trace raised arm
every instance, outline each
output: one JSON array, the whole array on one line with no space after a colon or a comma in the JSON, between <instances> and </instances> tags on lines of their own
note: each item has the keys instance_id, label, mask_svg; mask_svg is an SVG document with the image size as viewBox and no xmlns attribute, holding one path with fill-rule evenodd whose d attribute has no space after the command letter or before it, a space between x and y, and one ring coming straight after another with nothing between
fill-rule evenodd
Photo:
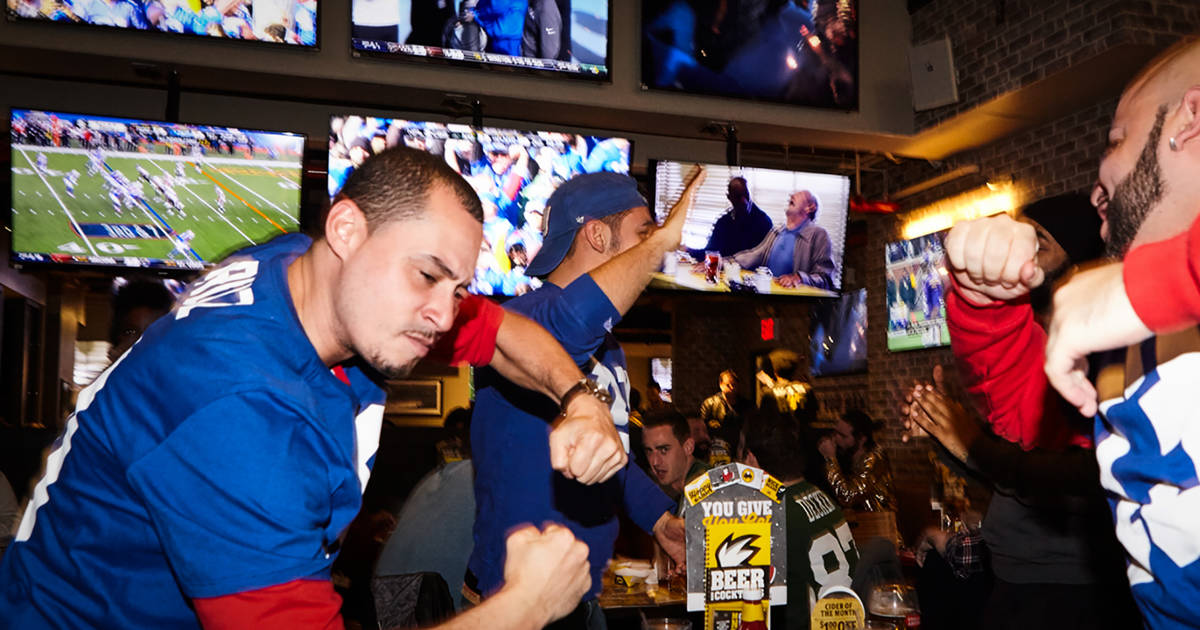
<instances>
[{"instance_id":1,"label":"raised arm","mask_svg":"<svg viewBox=\"0 0 1200 630\"><path fill-rule=\"evenodd\" d=\"M519 314L502 309L493 302L478 296L470 296L462 302L452 333L443 336L428 357L455 365L465 363L476 366L491 366L507 379L524 388L542 393L561 405L569 391L585 378L577 364L556 339L537 323ZM605 481L624 465L627 458L608 406L595 397L586 395L571 395L550 437L551 460L553 467L567 477L589 484Z\"/></svg>"},{"instance_id":2,"label":"raised arm","mask_svg":"<svg viewBox=\"0 0 1200 630\"><path fill-rule=\"evenodd\" d=\"M616 310L623 315L628 311L650 281L650 275L661 264L664 254L677 248L681 241L683 225L695 194L707 175L703 167L696 166L690 174L692 178L662 224L643 241L625 252L611 259L590 272L591 277L609 299Z\"/></svg>"},{"instance_id":3,"label":"raised arm","mask_svg":"<svg viewBox=\"0 0 1200 630\"><path fill-rule=\"evenodd\" d=\"M565 476L587 484L602 482L608 479L625 465L627 457L607 404L586 392L579 395L571 395L564 409L564 413L550 435L551 461L553 467ZM496 351L489 365L508 380L524 388L540 392L561 404L566 393L584 379L584 375L560 344L539 324L519 314L507 311L501 323L496 337Z\"/></svg>"},{"instance_id":4,"label":"raised arm","mask_svg":"<svg viewBox=\"0 0 1200 630\"><path fill-rule=\"evenodd\" d=\"M1086 377L1087 367L1085 358L1089 353L1132 345L1146 339L1153 333L1171 332L1200 322L1200 217L1196 217L1187 231L1166 240L1137 247L1128 253L1123 262L1110 264L1077 274L1056 293L1046 352L1045 371L1052 385L1085 415L1093 415L1097 408L1096 391Z\"/></svg>"}]
</instances>

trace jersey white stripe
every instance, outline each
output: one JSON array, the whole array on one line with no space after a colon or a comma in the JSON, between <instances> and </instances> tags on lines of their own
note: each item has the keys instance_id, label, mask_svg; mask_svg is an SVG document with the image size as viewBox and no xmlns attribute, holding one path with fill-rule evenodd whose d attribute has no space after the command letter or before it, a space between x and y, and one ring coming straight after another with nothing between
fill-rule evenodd
<instances>
[{"instance_id":1,"label":"jersey white stripe","mask_svg":"<svg viewBox=\"0 0 1200 630\"><path fill-rule=\"evenodd\" d=\"M57 481L65 459L70 450L71 439L78 428L77 415L88 408L105 384L109 375L123 360L129 354L129 349L100 375L92 384L82 390L78 398L75 412L68 418L65 430L58 445L53 449L47 458L44 475L35 488L32 497L24 514L14 540L18 542L28 540L35 526L36 512L49 501L48 490L49 486Z\"/></svg>"},{"instance_id":2,"label":"jersey white stripe","mask_svg":"<svg viewBox=\"0 0 1200 630\"><path fill-rule=\"evenodd\" d=\"M372 404L358 414L355 420L356 436L356 454L357 472L360 483L360 488L364 493L372 471L368 464L377 451L380 437L384 406L380 404Z\"/></svg>"}]
</instances>

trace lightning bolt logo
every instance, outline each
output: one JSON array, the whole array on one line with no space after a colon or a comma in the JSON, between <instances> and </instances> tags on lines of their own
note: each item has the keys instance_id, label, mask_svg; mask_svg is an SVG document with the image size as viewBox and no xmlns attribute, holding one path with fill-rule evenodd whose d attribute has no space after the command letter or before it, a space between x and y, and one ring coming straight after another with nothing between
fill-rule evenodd
<instances>
[{"instance_id":1,"label":"lightning bolt logo","mask_svg":"<svg viewBox=\"0 0 1200 630\"><path fill-rule=\"evenodd\" d=\"M730 534L718 546L714 554L718 567L724 568L742 566L746 566L750 558L762 549L752 544L759 539L760 535L746 535L735 538Z\"/></svg>"}]
</instances>

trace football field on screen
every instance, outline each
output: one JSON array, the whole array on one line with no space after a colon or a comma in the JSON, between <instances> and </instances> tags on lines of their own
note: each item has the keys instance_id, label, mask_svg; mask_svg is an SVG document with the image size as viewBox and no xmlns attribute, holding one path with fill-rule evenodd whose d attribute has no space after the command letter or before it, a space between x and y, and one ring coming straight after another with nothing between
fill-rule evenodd
<instances>
[{"instance_id":1,"label":"football field on screen","mask_svg":"<svg viewBox=\"0 0 1200 630\"><path fill-rule=\"evenodd\" d=\"M12 147L12 215L14 252L97 257L135 257L145 259L215 263L238 249L265 242L284 232L298 230L300 163L248 158L237 155L184 156L159 154L104 152L102 170L122 172L129 182L142 182L144 194L129 207L122 203L120 211L115 210L101 172L88 175L89 156L84 149L16 145ZM181 210L174 209L137 170L140 165L150 177L171 177ZM72 169L80 174L73 195L68 194L64 180ZM194 235L185 248L178 248L170 236L190 234ZM36 167L39 153L46 157L45 169ZM218 198L224 193L224 213L218 210ZM175 169L182 162L183 176Z\"/></svg>"}]
</instances>

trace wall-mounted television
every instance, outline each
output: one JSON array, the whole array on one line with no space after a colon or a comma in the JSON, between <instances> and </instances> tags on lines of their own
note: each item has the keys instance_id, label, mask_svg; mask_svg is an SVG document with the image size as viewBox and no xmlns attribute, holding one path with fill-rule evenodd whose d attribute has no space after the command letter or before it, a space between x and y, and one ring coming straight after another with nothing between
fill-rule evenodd
<instances>
[{"instance_id":1,"label":"wall-mounted television","mask_svg":"<svg viewBox=\"0 0 1200 630\"><path fill-rule=\"evenodd\" d=\"M866 288L847 292L838 298L819 302L813 305L811 311L813 320L810 345L811 355L811 372L813 376L825 376L866 371L867 367L867 313Z\"/></svg>"},{"instance_id":2,"label":"wall-mounted television","mask_svg":"<svg viewBox=\"0 0 1200 630\"><path fill-rule=\"evenodd\" d=\"M11 181L12 259L14 263L50 263L169 269L202 269L235 251L299 229L304 135L24 109L11 110Z\"/></svg>"},{"instance_id":3,"label":"wall-mounted television","mask_svg":"<svg viewBox=\"0 0 1200 630\"><path fill-rule=\"evenodd\" d=\"M890 243L885 246L886 268L886 303L888 311L887 345L889 350L896 351L950 345L950 336L946 318L945 294L950 286L944 263L944 232L939 232L908 240Z\"/></svg>"},{"instance_id":4,"label":"wall-mounted television","mask_svg":"<svg viewBox=\"0 0 1200 630\"><path fill-rule=\"evenodd\" d=\"M212 2L197 0L7 0L7 11L10 21L29 20L205 37L274 43L315 49L318 44L318 0L219 0Z\"/></svg>"},{"instance_id":5,"label":"wall-mounted television","mask_svg":"<svg viewBox=\"0 0 1200 630\"><path fill-rule=\"evenodd\" d=\"M688 254L671 255L651 284L657 288L694 290L710 292L739 292L832 297L840 287L849 196L849 178L842 175L710 164L705 166L707 177L695 195L684 225L682 245ZM651 163L655 212L661 221L680 197L694 164L664 160Z\"/></svg>"},{"instance_id":6,"label":"wall-mounted television","mask_svg":"<svg viewBox=\"0 0 1200 630\"><path fill-rule=\"evenodd\" d=\"M351 14L353 47L356 54L381 55L425 60L467 66L504 68L602 80L608 80L611 54L610 0L450 0L435 2L383 2L376 0L353 0Z\"/></svg>"},{"instance_id":7,"label":"wall-mounted television","mask_svg":"<svg viewBox=\"0 0 1200 630\"><path fill-rule=\"evenodd\" d=\"M546 203L553 191L563 182L577 174L603 171L629 173L631 143L625 138L487 127L477 129L468 125L356 116L335 116L331 119L328 177L328 192L332 200L356 166L374 154L400 143L441 156L477 191L485 211L484 238L470 291L485 295L518 295L540 287L540 280L525 275L525 268L540 248Z\"/></svg>"},{"instance_id":8,"label":"wall-mounted television","mask_svg":"<svg viewBox=\"0 0 1200 630\"><path fill-rule=\"evenodd\" d=\"M647 88L762 100L798 105L852 110L858 107L858 33L857 0L800 0L792 2L755 3L751 6L722 2L683 2L676 0L643 0L642 84Z\"/></svg>"}]
</instances>

